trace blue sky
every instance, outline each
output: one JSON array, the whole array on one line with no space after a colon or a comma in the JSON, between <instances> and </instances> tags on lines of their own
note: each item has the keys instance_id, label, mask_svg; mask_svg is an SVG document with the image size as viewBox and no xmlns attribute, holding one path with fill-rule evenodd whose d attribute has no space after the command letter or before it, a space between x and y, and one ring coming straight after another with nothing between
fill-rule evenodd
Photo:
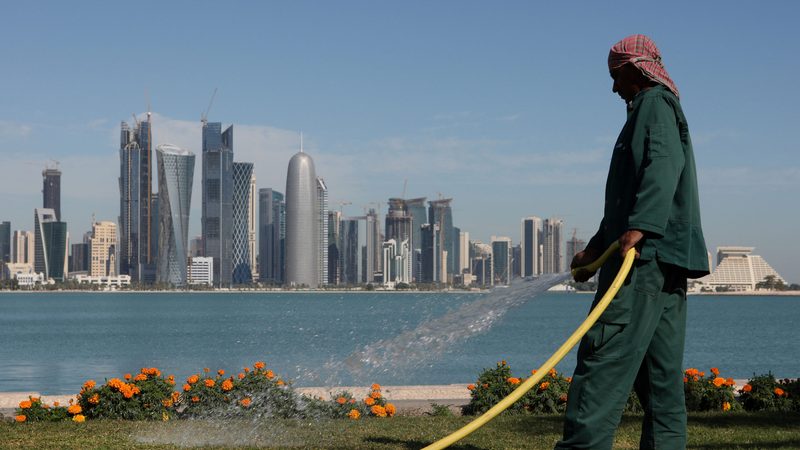
<instances>
[{"instance_id":1,"label":"blue sky","mask_svg":"<svg viewBox=\"0 0 800 450\"><path fill-rule=\"evenodd\" d=\"M668 6L637 2L617 2L613 7L595 2L366 2L30 2L5 4L2 38L4 54L0 100L0 220L11 220L13 229L33 229L33 208L41 203L41 170L49 160L58 160L63 171L62 210L74 241L90 227L91 219L116 220L119 122L152 108L154 143L173 143L200 153L200 117L216 87L218 91L208 119L234 125L235 160L256 162L257 186L284 189L286 166L304 132L305 148L328 183L332 209L346 201L345 214L358 215L366 205L400 195L407 178L407 196L453 197L454 221L474 239L488 241L491 235L506 235L519 242L519 220L528 215L563 217L568 229L587 239L594 231L602 213L603 187L612 145L625 119L624 105L612 91L606 65L608 47L627 34L645 33L658 43L668 70L679 87L695 146L706 240L712 253L720 245L751 245L790 282L800 282L797 197L800 192L800 161L796 155L800 97L795 87L800 65L800 37L795 23L800 9L795 2L671 2ZM199 157L192 211L192 234L199 234Z\"/></svg>"}]
</instances>

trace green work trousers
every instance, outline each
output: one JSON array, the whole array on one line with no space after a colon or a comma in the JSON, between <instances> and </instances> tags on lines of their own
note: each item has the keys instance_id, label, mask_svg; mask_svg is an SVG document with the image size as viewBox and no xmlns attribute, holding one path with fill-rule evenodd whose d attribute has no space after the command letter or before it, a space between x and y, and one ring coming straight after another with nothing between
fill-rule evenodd
<instances>
[{"instance_id":1,"label":"green work trousers","mask_svg":"<svg viewBox=\"0 0 800 450\"><path fill-rule=\"evenodd\" d=\"M654 259L649 261L637 260L625 283L604 313L583 338L579 347L576 367L568 395L563 439L557 443L556 449L611 449L615 432L632 388L636 391L644 410L644 417L640 445L640 449L684 449L686 445L686 414L684 394L682 361L684 348L686 316L686 276L684 270L676 266L660 263ZM609 287L621 264L621 259L607 261L600 274L598 294L595 303Z\"/></svg>"}]
</instances>

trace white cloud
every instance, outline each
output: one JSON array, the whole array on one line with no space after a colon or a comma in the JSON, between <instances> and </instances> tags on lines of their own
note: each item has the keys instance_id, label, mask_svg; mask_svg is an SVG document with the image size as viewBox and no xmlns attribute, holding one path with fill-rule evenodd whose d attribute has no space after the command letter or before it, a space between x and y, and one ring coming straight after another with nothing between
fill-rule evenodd
<instances>
[{"instance_id":1,"label":"white cloud","mask_svg":"<svg viewBox=\"0 0 800 450\"><path fill-rule=\"evenodd\" d=\"M30 124L26 124L10 121L6 121L0 120L0 137L5 138L23 138L29 136L32 132L34 127Z\"/></svg>"}]
</instances>

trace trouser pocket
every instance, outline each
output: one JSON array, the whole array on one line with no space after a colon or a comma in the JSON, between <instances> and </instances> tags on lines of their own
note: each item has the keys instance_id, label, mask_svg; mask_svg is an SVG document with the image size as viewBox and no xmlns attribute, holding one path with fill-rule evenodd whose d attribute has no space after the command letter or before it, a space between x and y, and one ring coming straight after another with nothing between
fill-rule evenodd
<instances>
[{"instance_id":1,"label":"trouser pocket","mask_svg":"<svg viewBox=\"0 0 800 450\"><path fill-rule=\"evenodd\" d=\"M626 326L625 324L606 323L596 322L585 335L587 347L590 357L603 359L610 358L616 358L620 356L624 353L625 347L622 334Z\"/></svg>"}]
</instances>

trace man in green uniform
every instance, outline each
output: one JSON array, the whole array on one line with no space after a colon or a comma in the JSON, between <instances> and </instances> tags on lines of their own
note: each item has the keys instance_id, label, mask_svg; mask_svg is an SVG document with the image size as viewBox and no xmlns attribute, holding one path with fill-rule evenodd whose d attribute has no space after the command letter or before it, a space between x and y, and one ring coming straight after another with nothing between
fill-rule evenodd
<instances>
[{"instance_id":1,"label":"man in green uniform","mask_svg":"<svg viewBox=\"0 0 800 450\"><path fill-rule=\"evenodd\" d=\"M614 81L613 90L625 100L628 108L627 120L614 147L606 186L604 216L598 231L584 250L575 256L571 267L580 267L596 259L614 241L620 241L621 251L601 267L596 303L609 287L621 265L623 255L631 248L636 248L638 257L624 285L598 321L583 338L579 347L577 364L569 392L563 437L555 449L611 449L615 431L631 389L635 390L644 409L644 418L640 449L684 449L686 444L686 414L683 387L682 361L685 335L687 278L695 278L708 274L708 258L701 226L694 156L686 119L681 108L678 90L666 72L656 45L647 36L635 35L624 39L612 47L609 57L609 70ZM594 274L582 272L575 277L577 281L585 281Z\"/></svg>"}]
</instances>

